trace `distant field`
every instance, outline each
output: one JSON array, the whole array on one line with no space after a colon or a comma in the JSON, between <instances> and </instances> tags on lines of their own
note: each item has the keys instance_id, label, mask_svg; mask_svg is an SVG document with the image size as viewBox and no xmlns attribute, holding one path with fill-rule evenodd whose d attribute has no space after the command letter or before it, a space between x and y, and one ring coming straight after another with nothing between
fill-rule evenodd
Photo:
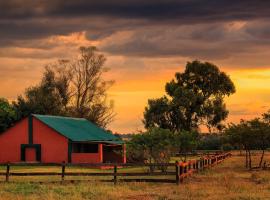
<instances>
[{"instance_id":1,"label":"distant field","mask_svg":"<svg viewBox=\"0 0 270 200\"><path fill-rule=\"evenodd\" d=\"M14 183L0 183L0 199L7 200L15 199L20 200L25 199L29 200L56 199L63 200L72 199L76 199L80 200L85 199L118 199L136 199L140 200L147 199L155 199L159 200L166 199L201 199L212 200L216 199L221 200L249 200L270 199L270 171L251 172L246 170L243 166L243 161L244 157L238 156L234 156L215 167L198 174L193 175L193 177L186 179L184 183L179 185L163 183L120 183L115 187L113 183L87 182L57 184L47 183L42 184L36 183L27 183L27 179L34 181L38 178L38 182L41 177L25 178L19 177L11 177L11 181L25 181ZM34 171L50 171L61 170L58 168L38 168L24 169L20 168L15 170L25 171L29 170ZM60 180L60 177L42 177L45 180ZM121 169L124 171L136 170L131 168L129 169ZM4 177L0 177L0 181L4 181ZM82 169L72 169L71 171L78 170ZM268 155L268 160L270 160L270 155Z\"/></svg>"}]
</instances>

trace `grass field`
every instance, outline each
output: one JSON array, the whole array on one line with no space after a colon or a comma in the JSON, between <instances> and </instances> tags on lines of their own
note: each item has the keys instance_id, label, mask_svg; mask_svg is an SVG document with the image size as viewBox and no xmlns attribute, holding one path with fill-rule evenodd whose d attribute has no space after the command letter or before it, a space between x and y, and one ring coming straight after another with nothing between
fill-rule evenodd
<instances>
[{"instance_id":1,"label":"grass field","mask_svg":"<svg viewBox=\"0 0 270 200\"><path fill-rule=\"evenodd\" d=\"M221 200L249 200L270 199L270 171L250 172L243 167L243 161L244 157L237 156L233 156L219 165L215 166L214 168L208 169L185 180L185 183L179 185L163 183L120 183L116 186L111 183L102 183L97 181L73 183L66 183L62 184L58 183L46 183L42 184L36 183L27 183L28 180L21 177L15 179L11 176L11 181L19 181L21 182L0 183L0 199L6 200L13 199L21 200L24 199L30 200L55 199L63 200L70 199L82 200L83 199L129 199L136 199L140 200L147 199L155 199L159 200L172 199L201 199L212 200L216 199ZM40 170L48 171L56 169L43 169L37 169ZM36 177L30 180L36 179L40 180L41 177ZM133 169L121 169L124 171ZM52 178L42 177L48 180ZM2 182L5 177L1 177ZM16 170L23 171L21 168ZM59 180L59 177L53 177L55 178ZM33 171L34 169L27 169Z\"/></svg>"}]
</instances>

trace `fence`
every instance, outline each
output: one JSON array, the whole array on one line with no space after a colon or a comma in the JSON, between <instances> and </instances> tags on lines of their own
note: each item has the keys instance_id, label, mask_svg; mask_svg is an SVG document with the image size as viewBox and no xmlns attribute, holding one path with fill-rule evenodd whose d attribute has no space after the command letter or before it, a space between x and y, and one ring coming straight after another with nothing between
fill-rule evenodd
<instances>
[{"instance_id":1,"label":"fence","mask_svg":"<svg viewBox=\"0 0 270 200\"><path fill-rule=\"evenodd\" d=\"M0 172L0 176L5 176L5 181L8 182L10 181L10 177L15 176L23 177L26 176L57 176L61 177L61 182L65 181L65 177L70 176L106 176L110 176L114 179L106 181L111 181L117 184L119 177L138 177L131 179L121 179L121 181L133 181L156 182L164 182L180 184L185 178L191 175L195 172L198 172L202 170L213 166L221 162L227 158L232 155L229 153L223 153L216 155L210 155L201 158L197 160L193 160L186 162L180 162L165 164L135 164L131 163L121 164L108 164L104 163L96 164L76 164L64 163L60 164L56 163L12 163L0 164L0 166L6 166L6 172ZM61 167L61 172L12 172L10 168L14 166L49 166L47 167L57 166ZM120 172L117 170L124 167L175 167L175 171L137 172ZM113 169L113 172L66 172L66 167L80 167L97 168L104 167ZM140 178L143 177L158 177L160 176L172 176L176 178L172 179L166 179Z\"/></svg>"}]
</instances>

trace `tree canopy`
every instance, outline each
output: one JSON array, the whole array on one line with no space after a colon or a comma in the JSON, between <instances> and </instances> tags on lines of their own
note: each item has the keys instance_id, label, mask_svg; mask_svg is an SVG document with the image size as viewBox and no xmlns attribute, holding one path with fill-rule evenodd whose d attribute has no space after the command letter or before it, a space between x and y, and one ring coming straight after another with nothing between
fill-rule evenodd
<instances>
[{"instance_id":1,"label":"tree canopy","mask_svg":"<svg viewBox=\"0 0 270 200\"><path fill-rule=\"evenodd\" d=\"M1 98L0 99L0 133L4 131L11 126L14 122L16 118L16 116L15 111L10 103L9 103L7 99Z\"/></svg>"},{"instance_id":2,"label":"tree canopy","mask_svg":"<svg viewBox=\"0 0 270 200\"><path fill-rule=\"evenodd\" d=\"M60 60L57 62L47 65L43 74L42 80L38 85L27 88L24 95L20 95L13 104L17 115L17 120L27 116L32 113L41 114L60 115L85 118L93 122L102 127L106 127L113 119L114 115L113 108L113 103L107 101L107 90L113 83L113 81L104 81L102 78L103 73L109 70L104 67L105 57L97 51L96 47L91 46L89 47L80 47L80 54L76 59L70 60Z\"/></svg>"},{"instance_id":3,"label":"tree canopy","mask_svg":"<svg viewBox=\"0 0 270 200\"><path fill-rule=\"evenodd\" d=\"M252 160L251 151L254 150L260 150L262 151L261 158L259 162L258 167L262 167L264 156L265 151L270 145L270 125L269 120L265 118L266 114L265 115L264 113L263 118L257 118L250 120L246 121L242 120L239 124L230 123L228 126L225 130L225 141L226 141L233 145L237 146L241 149L244 149L246 153L246 159L245 166L249 168L252 168Z\"/></svg>"},{"instance_id":4,"label":"tree canopy","mask_svg":"<svg viewBox=\"0 0 270 200\"><path fill-rule=\"evenodd\" d=\"M167 83L165 87L166 95L160 98L148 100L148 104L145 109L143 122L146 128L153 127L158 127L171 130L172 131L180 131L184 130L188 131L196 129L201 125L207 126L210 131L214 128L221 130L223 126L222 122L228 117L228 111L224 102L224 97L229 96L235 92L235 87L229 76L219 70L219 69L216 65L206 62L194 61L187 63L184 73L179 72L175 74L175 79Z\"/></svg>"}]
</instances>

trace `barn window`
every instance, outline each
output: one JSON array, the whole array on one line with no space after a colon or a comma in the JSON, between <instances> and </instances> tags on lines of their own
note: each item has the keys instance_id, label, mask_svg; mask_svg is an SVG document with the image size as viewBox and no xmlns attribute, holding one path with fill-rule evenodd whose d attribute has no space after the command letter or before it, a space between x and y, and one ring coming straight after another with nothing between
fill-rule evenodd
<instances>
[{"instance_id":1,"label":"barn window","mask_svg":"<svg viewBox=\"0 0 270 200\"><path fill-rule=\"evenodd\" d=\"M98 144L84 143L73 143L72 148L72 152L75 153L98 153Z\"/></svg>"}]
</instances>

